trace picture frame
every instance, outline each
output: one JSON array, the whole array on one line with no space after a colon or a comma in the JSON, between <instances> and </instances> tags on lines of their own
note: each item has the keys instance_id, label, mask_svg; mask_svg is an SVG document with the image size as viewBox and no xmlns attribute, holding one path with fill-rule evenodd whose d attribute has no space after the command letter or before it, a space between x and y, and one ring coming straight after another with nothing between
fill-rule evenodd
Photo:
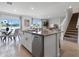
<instances>
[{"instance_id":1,"label":"picture frame","mask_svg":"<svg viewBox=\"0 0 79 59\"><path fill-rule=\"evenodd\" d=\"M30 27L32 19L27 17L22 17L21 20L21 30L23 31L27 31Z\"/></svg>"}]
</instances>

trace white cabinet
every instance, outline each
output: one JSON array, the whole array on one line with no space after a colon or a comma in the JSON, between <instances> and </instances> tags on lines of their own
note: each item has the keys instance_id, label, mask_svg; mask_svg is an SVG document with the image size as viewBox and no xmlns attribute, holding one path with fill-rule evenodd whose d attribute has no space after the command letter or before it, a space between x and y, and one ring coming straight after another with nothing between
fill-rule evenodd
<instances>
[{"instance_id":1,"label":"white cabinet","mask_svg":"<svg viewBox=\"0 0 79 59\"><path fill-rule=\"evenodd\" d=\"M31 53L32 51L32 47L33 35L29 33L27 33L25 32L22 37L21 41L21 45L22 43L26 49L27 48Z\"/></svg>"},{"instance_id":2,"label":"white cabinet","mask_svg":"<svg viewBox=\"0 0 79 59\"><path fill-rule=\"evenodd\" d=\"M32 54L32 56L34 56L39 57L37 56L41 57L39 56L50 57L59 57L60 56L59 43L60 36L60 32L54 33L55 34L45 35L40 35L26 32L24 32L24 34L22 36L21 42L24 47L28 49L28 52L29 50Z\"/></svg>"}]
</instances>

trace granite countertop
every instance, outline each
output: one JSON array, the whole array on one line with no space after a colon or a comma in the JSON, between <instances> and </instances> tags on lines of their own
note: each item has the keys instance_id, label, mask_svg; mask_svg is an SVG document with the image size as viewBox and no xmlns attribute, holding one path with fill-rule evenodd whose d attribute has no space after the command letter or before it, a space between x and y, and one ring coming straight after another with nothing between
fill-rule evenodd
<instances>
[{"instance_id":1,"label":"granite countertop","mask_svg":"<svg viewBox=\"0 0 79 59\"><path fill-rule=\"evenodd\" d=\"M24 31L22 32L32 33L30 34L40 35L47 36L52 35L58 33L62 32L61 31L54 29L55 30L50 30L38 31L38 32L30 30L31 31Z\"/></svg>"}]
</instances>

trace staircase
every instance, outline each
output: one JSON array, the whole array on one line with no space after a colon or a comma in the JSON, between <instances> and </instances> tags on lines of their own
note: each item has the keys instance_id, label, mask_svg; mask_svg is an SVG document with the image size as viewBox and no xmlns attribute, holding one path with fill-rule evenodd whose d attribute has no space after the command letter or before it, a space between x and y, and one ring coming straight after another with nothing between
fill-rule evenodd
<instances>
[{"instance_id":1,"label":"staircase","mask_svg":"<svg viewBox=\"0 0 79 59\"><path fill-rule=\"evenodd\" d=\"M74 13L72 16L72 17L69 24L66 32L64 36L64 40L67 40L72 42L76 42L77 44L77 38L78 40L77 36L78 38L78 29L76 27L77 22L78 18L78 13Z\"/></svg>"}]
</instances>

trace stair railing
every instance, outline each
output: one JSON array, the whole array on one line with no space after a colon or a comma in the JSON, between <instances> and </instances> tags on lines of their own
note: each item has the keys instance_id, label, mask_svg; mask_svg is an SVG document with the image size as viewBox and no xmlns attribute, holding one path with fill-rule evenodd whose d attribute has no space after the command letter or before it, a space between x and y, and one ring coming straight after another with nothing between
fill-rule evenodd
<instances>
[{"instance_id":1,"label":"stair railing","mask_svg":"<svg viewBox=\"0 0 79 59\"><path fill-rule=\"evenodd\" d=\"M66 16L60 26L61 27L61 31L63 31L61 34L61 40L63 40L65 33L67 29L67 28L72 16L72 8L70 8L66 10Z\"/></svg>"},{"instance_id":2,"label":"stair railing","mask_svg":"<svg viewBox=\"0 0 79 59\"><path fill-rule=\"evenodd\" d=\"M77 42L79 46L79 14L78 16L78 20L76 26L77 29L78 27L78 41Z\"/></svg>"}]
</instances>

